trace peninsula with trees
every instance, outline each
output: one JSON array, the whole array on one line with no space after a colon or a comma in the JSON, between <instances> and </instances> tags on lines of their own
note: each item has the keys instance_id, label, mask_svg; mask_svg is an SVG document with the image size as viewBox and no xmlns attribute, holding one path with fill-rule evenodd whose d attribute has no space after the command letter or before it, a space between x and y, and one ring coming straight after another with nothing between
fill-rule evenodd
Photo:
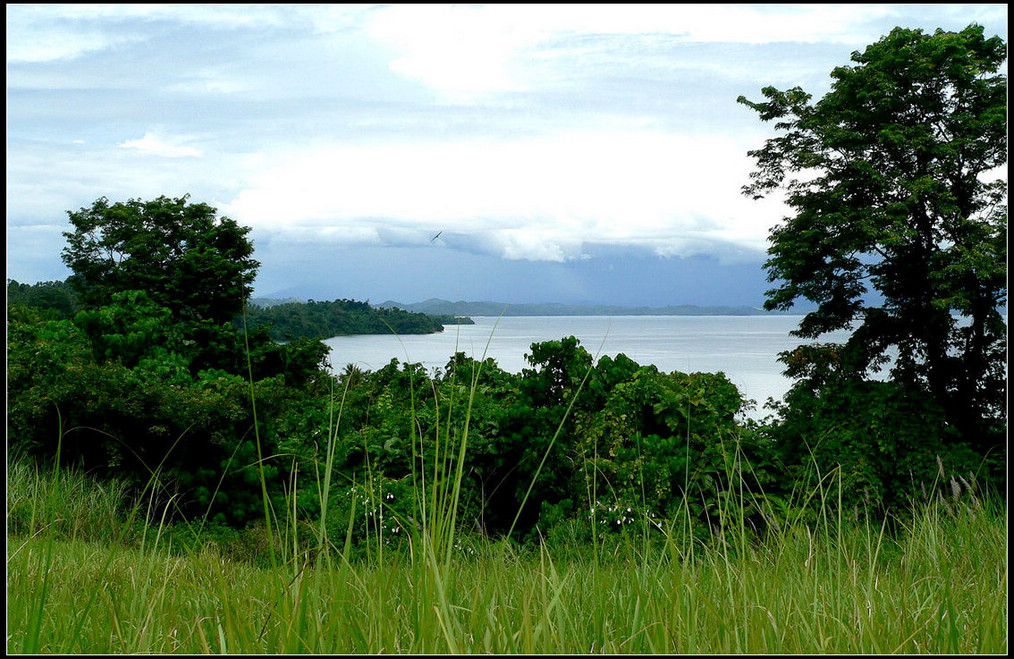
<instances>
[{"instance_id":1,"label":"peninsula with trees","mask_svg":"<svg viewBox=\"0 0 1014 659\"><path fill-rule=\"evenodd\" d=\"M289 299L251 298L244 312L238 313L232 323L240 330L245 326L252 330L264 328L274 341L285 342L301 339L324 339L336 336L363 334L426 334L442 332L446 325L475 324L470 318L451 315L434 314L386 307L375 307L366 302L347 299L324 301ZM66 281L51 281L28 284L9 279L7 283L7 306L31 308L36 313L53 320L73 318L83 307L75 289Z\"/></svg>"}]
</instances>

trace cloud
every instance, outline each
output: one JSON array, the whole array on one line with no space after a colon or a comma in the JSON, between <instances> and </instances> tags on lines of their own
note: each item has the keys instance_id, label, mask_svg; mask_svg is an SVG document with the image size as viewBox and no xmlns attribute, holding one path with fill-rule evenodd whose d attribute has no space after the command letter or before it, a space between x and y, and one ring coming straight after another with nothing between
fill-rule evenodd
<instances>
[{"instance_id":1,"label":"cloud","mask_svg":"<svg viewBox=\"0 0 1014 659\"><path fill-rule=\"evenodd\" d=\"M202 151L194 147L180 145L172 143L174 140L167 139L152 132L146 132L142 138L124 141L116 146L121 148L138 150L144 153L171 158L192 157L202 157Z\"/></svg>"},{"instance_id":2,"label":"cloud","mask_svg":"<svg viewBox=\"0 0 1014 659\"><path fill-rule=\"evenodd\" d=\"M62 59L70 60L90 52L100 51L142 40L134 35L112 35L99 30L76 28L72 29L55 27L38 31L7 26L7 63L39 63Z\"/></svg>"},{"instance_id":3,"label":"cloud","mask_svg":"<svg viewBox=\"0 0 1014 659\"><path fill-rule=\"evenodd\" d=\"M223 30L244 30L307 31L329 33L351 29L361 24L373 9L365 6L261 5L245 5L239 10L231 5L129 4L56 4L52 5L8 5L6 9L7 31L7 63L37 63L72 59L94 52L118 48L149 40L157 31L159 25L172 24Z\"/></svg>"},{"instance_id":4,"label":"cloud","mask_svg":"<svg viewBox=\"0 0 1014 659\"><path fill-rule=\"evenodd\" d=\"M445 6L396 5L379 9L368 17L367 28L369 35L400 53L389 65L394 72L419 80L452 102L473 102L499 93L529 91L543 79L555 77L551 63L562 54L552 47L556 40L581 36L636 35L642 40L664 39L681 43L721 43L764 44L784 42L811 43L862 43L867 37L866 22L891 12L884 5L786 6L775 12L763 6L737 5L679 5L671 4L638 6L636 11L625 5L546 5L535 8L521 5Z\"/></svg>"},{"instance_id":5,"label":"cloud","mask_svg":"<svg viewBox=\"0 0 1014 659\"><path fill-rule=\"evenodd\" d=\"M262 231L341 243L390 241L376 226L397 230L400 243L423 243L440 230L446 244L462 243L506 258L557 261L580 258L585 244L596 243L643 246L663 255L695 253L711 242L731 242L752 250L761 250L776 215L739 195L751 165L742 146L732 140L630 131L609 133L572 133L524 140L423 142L362 146L331 146L264 159L278 163L262 172L222 210L231 217Z\"/></svg>"},{"instance_id":6,"label":"cloud","mask_svg":"<svg viewBox=\"0 0 1014 659\"><path fill-rule=\"evenodd\" d=\"M390 70L426 85L448 103L476 104L506 93L529 92L543 85L563 83L555 66L559 58L575 55L574 47L559 49L560 43L625 36L633 38L633 46L608 53L590 52L592 57L643 62L642 46L657 42L704 45L837 44L856 49L868 43L875 24L912 22L904 6L876 4L803 5L669 4L646 5L600 4L527 6L514 4L492 5L397 5L380 7L364 17L367 33L399 54L389 63ZM1007 23L1006 6L931 5L910 8L931 28L960 29L970 22ZM739 61L735 67L750 67L755 63ZM729 67L725 64L704 63L710 67ZM807 71L802 62L797 69Z\"/></svg>"}]
</instances>

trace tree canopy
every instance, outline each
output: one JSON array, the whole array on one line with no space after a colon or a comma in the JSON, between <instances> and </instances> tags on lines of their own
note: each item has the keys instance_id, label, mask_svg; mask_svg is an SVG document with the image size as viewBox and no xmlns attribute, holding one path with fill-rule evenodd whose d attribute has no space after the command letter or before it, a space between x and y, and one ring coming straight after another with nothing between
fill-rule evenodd
<instances>
[{"instance_id":1,"label":"tree canopy","mask_svg":"<svg viewBox=\"0 0 1014 659\"><path fill-rule=\"evenodd\" d=\"M75 292L65 281L53 281L39 282L35 284L24 284L12 279L7 279L7 302L8 312L13 307L28 307L40 310L47 315L57 318L68 318L73 317L80 307Z\"/></svg>"},{"instance_id":2,"label":"tree canopy","mask_svg":"<svg viewBox=\"0 0 1014 659\"><path fill-rule=\"evenodd\" d=\"M891 381L927 393L946 413L947 425L969 442L998 446L1005 431L1006 379L1006 322L1000 310L1006 305L1006 180L999 177L1007 158L1007 77L997 72L1006 59L1006 43L998 37L986 38L981 27L973 25L957 33L896 28L880 41L852 54L853 65L833 69L831 90L816 103L799 86L785 91L764 87L763 103L738 98L780 133L750 154L758 165L743 193L758 198L781 188L793 213L773 229L766 270L775 287L767 292L766 309L788 309L801 298L819 305L804 318L795 334L812 339L830 331L855 327L849 341L812 360L813 350L784 355L791 375L816 377L819 361L846 376L860 379L892 358Z\"/></svg>"},{"instance_id":3,"label":"tree canopy","mask_svg":"<svg viewBox=\"0 0 1014 659\"><path fill-rule=\"evenodd\" d=\"M188 203L189 195L174 199L163 196L151 201L136 199L112 204L103 196L90 207L67 213L75 231L63 233L69 242L62 252L62 259L74 273L68 280L87 306L102 306L110 302L114 294L128 290L144 290L154 302L171 310L177 321L229 322L239 314L250 295L259 263L252 258L253 246L247 236L250 230L225 217L218 217L216 209L204 203Z\"/></svg>"}]
</instances>

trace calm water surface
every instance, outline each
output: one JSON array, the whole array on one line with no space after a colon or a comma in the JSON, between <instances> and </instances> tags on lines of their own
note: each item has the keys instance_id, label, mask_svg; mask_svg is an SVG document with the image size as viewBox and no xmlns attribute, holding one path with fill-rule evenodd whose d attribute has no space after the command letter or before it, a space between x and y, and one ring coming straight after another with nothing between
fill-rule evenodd
<instances>
[{"instance_id":1,"label":"calm water surface","mask_svg":"<svg viewBox=\"0 0 1014 659\"><path fill-rule=\"evenodd\" d=\"M365 370L375 370L384 366L392 359L420 363L428 369L443 368L455 352L461 351L474 358L492 357L502 369L516 373L530 366L525 358L533 342L554 341L573 334L592 355L615 355L622 353L641 365L653 364L664 372L724 372L745 397L762 404L769 396L780 400L792 382L781 375L782 366L776 361L778 353L795 347L802 342L788 333L797 327L802 316L542 316L538 317L474 317L475 325L448 327L443 333L427 335L367 335L336 337L324 341L331 347L330 361L335 372L352 363ZM844 341L847 332L828 334L822 341ZM763 416L763 409L749 414L756 418Z\"/></svg>"}]
</instances>

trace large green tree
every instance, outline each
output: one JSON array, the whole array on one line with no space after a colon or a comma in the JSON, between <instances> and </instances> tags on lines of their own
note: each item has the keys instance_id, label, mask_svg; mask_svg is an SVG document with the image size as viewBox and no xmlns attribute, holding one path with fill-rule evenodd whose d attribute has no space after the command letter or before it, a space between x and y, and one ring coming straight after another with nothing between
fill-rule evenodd
<instances>
[{"instance_id":1,"label":"large green tree","mask_svg":"<svg viewBox=\"0 0 1014 659\"><path fill-rule=\"evenodd\" d=\"M848 343L824 352L817 361L831 362L838 374L859 380L894 356L890 380L930 398L944 411L947 430L983 450L1002 445L1006 429L1006 323L1001 311L1006 306L1006 180L1002 178L1007 157L1007 77L998 72L1006 59L1006 43L998 37L986 38L981 27L973 25L959 32L898 29L851 57L854 64L833 69L831 90L815 103L802 89L763 88L763 103L738 98L780 133L750 153L758 164L743 192L756 198L781 188L793 213L773 229L766 269L775 287L767 293L766 309L789 309L800 298L816 303L818 308L805 316L795 335L815 339L828 331L855 328ZM783 357L793 375L815 376L817 363L803 350Z\"/></svg>"},{"instance_id":2,"label":"large green tree","mask_svg":"<svg viewBox=\"0 0 1014 659\"><path fill-rule=\"evenodd\" d=\"M151 201L134 200L112 203L103 196L90 207L67 213L75 231L65 233L68 243L62 253L63 260L74 273L68 280L86 305L96 307L109 304L114 294L129 290L144 290L153 302L171 310L177 321L222 323L231 321L240 313L249 296L259 263L252 258L253 246L247 236L250 230L225 217L218 217L216 209L204 203L188 203L189 196L174 199L163 196Z\"/></svg>"}]
</instances>

